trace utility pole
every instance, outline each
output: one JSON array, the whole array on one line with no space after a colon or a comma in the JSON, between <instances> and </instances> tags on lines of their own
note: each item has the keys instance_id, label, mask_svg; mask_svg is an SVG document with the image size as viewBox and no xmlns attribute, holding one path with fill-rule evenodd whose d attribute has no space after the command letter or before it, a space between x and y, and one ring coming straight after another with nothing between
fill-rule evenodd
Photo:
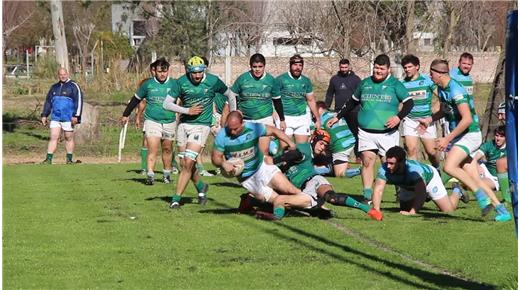
<instances>
[{"instance_id":1,"label":"utility pole","mask_svg":"<svg viewBox=\"0 0 520 290\"><path fill-rule=\"evenodd\" d=\"M70 72L69 67L68 56L68 52L65 31L64 23L63 19L62 0L50 0L53 31L55 41L55 45L56 59L60 66L66 69Z\"/></svg>"}]
</instances>

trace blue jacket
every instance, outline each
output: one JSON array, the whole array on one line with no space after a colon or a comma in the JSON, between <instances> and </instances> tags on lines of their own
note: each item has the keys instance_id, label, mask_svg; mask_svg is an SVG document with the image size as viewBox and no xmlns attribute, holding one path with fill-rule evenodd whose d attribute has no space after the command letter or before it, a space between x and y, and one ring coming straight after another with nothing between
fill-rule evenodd
<instances>
[{"instance_id":1,"label":"blue jacket","mask_svg":"<svg viewBox=\"0 0 520 290\"><path fill-rule=\"evenodd\" d=\"M51 113L51 120L53 121L70 122L72 117L77 117L80 124L83 104L83 95L79 86L77 83L69 79L64 82L58 82L52 85L46 97L46 99L41 116L44 117L48 117Z\"/></svg>"}]
</instances>

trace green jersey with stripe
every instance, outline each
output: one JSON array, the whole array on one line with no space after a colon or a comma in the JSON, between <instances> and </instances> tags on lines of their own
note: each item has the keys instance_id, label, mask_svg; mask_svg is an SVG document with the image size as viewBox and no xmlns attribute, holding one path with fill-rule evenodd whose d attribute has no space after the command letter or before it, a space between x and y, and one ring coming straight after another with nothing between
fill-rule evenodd
<instances>
[{"instance_id":1,"label":"green jersey with stripe","mask_svg":"<svg viewBox=\"0 0 520 290\"><path fill-rule=\"evenodd\" d=\"M466 131L461 134L461 135L467 132L480 132L479 119L477 114L476 114L474 102L473 98L469 95L467 93L464 87L459 82L452 78L449 82L446 88L438 87L438 93L439 99L442 103L446 103L451 111L446 114L446 118L449 123L449 127L451 131L456 127L462 118L457 106L461 104L467 104L469 107L472 119L472 122Z\"/></svg>"},{"instance_id":2,"label":"green jersey with stripe","mask_svg":"<svg viewBox=\"0 0 520 290\"><path fill-rule=\"evenodd\" d=\"M336 153L344 151L354 146L355 144L355 139L350 130L344 118L340 118L332 127L324 126L324 129L330 134L331 140L329 147L332 153ZM325 124L337 114L326 110L320 117L321 124Z\"/></svg>"},{"instance_id":3,"label":"green jersey with stripe","mask_svg":"<svg viewBox=\"0 0 520 290\"><path fill-rule=\"evenodd\" d=\"M486 142L481 145L478 151L484 156L485 156L486 160L485 164L488 170L493 176L497 176L496 162L497 160L506 156L506 147L505 143L502 147L498 147L493 140L491 140Z\"/></svg>"},{"instance_id":4,"label":"green jersey with stripe","mask_svg":"<svg viewBox=\"0 0 520 290\"><path fill-rule=\"evenodd\" d=\"M225 104L227 103L228 99L225 95L222 94L217 92L215 95L214 102L216 108L216 112L221 115Z\"/></svg>"},{"instance_id":5,"label":"green jersey with stripe","mask_svg":"<svg viewBox=\"0 0 520 290\"><path fill-rule=\"evenodd\" d=\"M409 96L413 98L414 102L414 105L410 113L406 116L412 119L419 119L423 118L430 117L432 113L431 107L432 103L432 94L436 87L432 80L427 75L420 74L417 79L413 80L403 80L403 85L407 88Z\"/></svg>"},{"instance_id":6,"label":"green jersey with stripe","mask_svg":"<svg viewBox=\"0 0 520 290\"><path fill-rule=\"evenodd\" d=\"M451 78L452 78L456 80L461 84L463 85L466 90L466 91L473 99L473 89L474 91L472 78L469 74L467 75L463 74L461 70L457 67L456 68L452 68L449 73Z\"/></svg>"},{"instance_id":7,"label":"green jersey with stripe","mask_svg":"<svg viewBox=\"0 0 520 290\"><path fill-rule=\"evenodd\" d=\"M260 137L265 136L267 132L265 125L258 123L245 122L242 132L237 136L228 135L227 130L220 130L215 138L214 145L214 149L223 153L226 159L237 158L244 160L244 168L242 174L237 178L241 181L245 180L256 172L260 167L263 161L263 154L258 148L258 141Z\"/></svg>"},{"instance_id":8,"label":"green jersey with stripe","mask_svg":"<svg viewBox=\"0 0 520 290\"><path fill-rule=\"evenodd\" d=\"M309 180L311 178L316 175L314 171L314 166L312 161L313 157L311 147L309 143L303 143L299 144L296 144L296 148L304 155L304 160L301 162L293 165L284 173L292 184L301 189L305 181Z\"/></svg>"},{"instance_id":9,"label":"green jersey with stripe","mask_svg":"<svg viewBox=\"0 0 520 290\"><path fill-rule=\"evenodd\" d=\"M134 96L140 100L145 99L147 104L145 109L144 116L145 120L151 120L155 122L163 124L167 123L171 123L175 121L175 113L164 109L163 107L163 103L167 96L171 96L171 93L179 87L175 80L168 77L162 84L154 78L146 79L141 85Z\"/></svg>"},{"instance_id":10,"label":"green jersey with stripe","mask_svg":"<svg viewBox=\"0 0 520 290\"><path fill-rule=\"evenodd\" d=\"M285 73L276 78L279 84L282 102L283 103L284 115L293 116L301 116L306 114L307 100L307 95L311 94L313 90L312 84L309 78L301 74L298 79L293 78L289 71Z\"/></svg>"},{"instance_id":11,"label":"green jersey with stripe","mask_svg":"<svg viewBox=\"0 0 520 290\"><path fill-rule=\"evenodd\" d=\"M236 80L231 88L232 92L238 95L237 98L238 109L242 112L245 120L256 120L272 116L273 110L272 98L280 98L280 92L279 87L275 79L272 75L265 73L261 78L257 79L248 72L244 73Z\"/></svg>"},{"instance_id":12,"label":"green jersey with stripe","mask_svg":"<svg viewBox=\"0 0 520 290\"><path fill-rule=\"evenodd\" d=\"M383 82L374 82L371 77L365 78L358 86L352 98L357 101L359 101L361 106L358 115L358 119L359 127L363 129L375 130L380 131L384 131L388 129L385 124L390 117L397 115L398 111L399 103L405 101L409 98L407 90L401 82L391 75L389 75Z\"/></svg>"},{"instance_id":13,"label":"green jersey with stripe","mask_svg":"<svg viewBox=\"0 0 520 290\"><path fill-rule=\"evenodd\" d=\"M182 102L182 106L188 108L197 105L203 106L203 111L197 115L192 115L182 114L180 118L180 123L184 123L204 125L210 126L212 121L213 107L214 98L217 92L222 94L226 92L228 88L221 79L211 73L205 73L203 78L200 83L196 84L192 82L188 73L178 79L178 90L173 91L172 95L180 98Z\"/></svg>"}]
</instances>

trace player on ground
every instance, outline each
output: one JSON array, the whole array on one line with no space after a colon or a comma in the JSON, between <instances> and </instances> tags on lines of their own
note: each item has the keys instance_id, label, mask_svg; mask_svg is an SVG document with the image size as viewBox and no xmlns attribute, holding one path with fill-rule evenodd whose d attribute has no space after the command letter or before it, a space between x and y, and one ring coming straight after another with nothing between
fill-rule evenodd
<instances>
[{"instance_id":1,"label":"player on ground","mask_svg":"<svg viewBox=\"0 0 520 290\"><path fill-rule=\"evenodd\" d=\"M405 139L405 144L409 159L419 160L419 138L422 143L427 154L429 160L433 167L439 169L439 161L437 152L435 148L436 127L433 122L422 135L417 132L417 128L419 124L418 119L429 117L432 113L432 96L436 88L430 77L419 73L420 65L419 58L414 55L406 55L401 59L401 64L405 73L405 77L402 84L407 88L410 97L414 99L414 105L410 113L403 120L403 135Z\"/></svg>"},{"instance_id":2,"label":"player on ground","mask_svg":"<svg viewBox=\"0 0 520 290\"><path fill-rule=\"evenodd\" d=\"M292 184L283 174L277 166L267 164L264 160L264 155L259 149L259 139L264 136L274 136L290 145L290 149L295 149L295 144L280 130L272 126L266 125L260 123L244 122L243 118L240 112L234 111L229 113L226 123L225 130L220 131L215 140L212 156L212 161L215 166L221 167L223 171L231 174L234 169L233 164L227 161L232 158L241 158L244 162L244 168L241 174L237 177L242 186L250 192L258 201L267 202L273 204L273 219L281 219L285 214L285 207L309 208L318 204L309 196L304 194Z\"/></svg>"},{"instance_id":3,"label":"player on ground","mask_svg":"<svg viewBox=\"0 0 520 290\"><path fill-rule=\"evenodd\" d=\"M417 213L424 203L428 195L442 212L451 212L456 210L459 200L463 200L465 203L469 202L469 197L459 188L455 188L453 193L449 196L442 182L438 171L432 166L413 160L406 159L406 153L403 148L396 146L389 149L386 153L386 161L381 166L378 172L374 189L373 205L374 209L378 213L373 213L373 217L378 220L382 220L382 215L380 207L383 193L386 183L398 186L399 198L401 206L400 214L407 215L413 215Z\"/></svg>"},{"instance_id":4,"label":"player on ground","mask_svg":"<svg viewBox=\"0 0 520 290\"><path fill-rule=\"evenodd\" d=\"M479 172L480 176L488 185L492 190L500 190L504 201L510 203L511 203L511 196L509 190L509 184L507 168L506 143L506 133L505 126L503 125L496 128L494 132L494 139L483 143L473 158L473 162L479 162Z\"/></svg>"},{"instance_id":5,"label":"player on ground","mask_svg":"<svg viewBox=\"0 0 520 290\"><path fill-rule=\"evenodd\" d=\"M372 199L372 187L374 180L374 165L378 154L383 161L386 152L389 148L399 145L399 133L398 129L400 121L409 114L414 104L413 99L409 97L408 92L401 82L390 74L390 58L386 55L382 54L375 58L373 72L372 76L364 79L357 88L351 100L347 102L337 116L328 121L327 126L330 127L349 112L359 103L361 108L358 114L359 132L358 136L359 142L359 149L363 165L361 171L363 186L363 196L368 201ZM400 102L403 107L398 111Z\"/></svg>"},{"instance_id":6,"label":"player on ground","mask_svg":"<svg viewBox=\"0 0 520 290\"><path fill-rule=\"evenodd\" d=\"M265 58L262 54L257 53L250 56L250 66L251 70L240 75L231 87L231 91L236 95L236 103L233 97L229 99L230 111L234 111L237 107L242 112L245 120L249 122L261 123L265 125L274 125L273 116L273 105L280 119L280 129L285 132L286 126L279 86L275 78L270 74L265 72L265 67L266 63ZM267 155L268 151L270 138L266 137L261 137L259 146L262 153Z\"/></svg>"},{"instance_id":7,"label":"player on ground","mask_svg":"<svg viewBox=\"0 0 520 290\"><path fill-rule=\"evenodd\" d=\"M324 130L329 134L331 139L328 148L332 155L332 161L334 176L339 177L346 177L351 178L360 174L360 168L350 168L349 163L349 157L355 145L355 139L344 119L338 119L340 120L330 127L325 126ZM327 124L328 121L336 116L336 114L327 110L326 102L321 101L317 101L318 112L322 124Z\"/></svg>"},{"instance_id":8,"label":"player on ground","mask_svg":"<svg viewBox=\"0 0 520 290\"><path fill-rule=\"evenodd\" d=\"M169 78L169 64L163 57L156 62L155 77L146 80L139 88L125 109L121 118L122 124L127 124L129 116L134 109L144 99L148 100L144 114L144 125L149 153L147 159L147 174L146 185L153 185L155 180L155 175L154 170L156 157L160 143L162 146L162 156L164 168L163 175L165 183L171 183L172 148L172 144L175 134L176 125L174 113L164 110L162 104L172 89L176 87L176 83L174 79Z\"/></svg>"},{"instance_id":9,"label":"player on ground","mask_svg":"<svg viewBox=\"0 0 520 290\"><path fill-rule=\"evenodd\" d=\"M453 144L446 157L443 169L446 173L456 178L467 186L474 192L483 215L486 215L492 208L487 197L489 197L497 213L495 217L495 221L507 221L512 219L511 215L502 203L499 202L494 193L485 182L478 177L476 163L471 163L471 154L477 151L482 141L482 137L479 125L479 120L474 108L474 101L466 92L463 86L449 75L449 65L446 60L436 59L431 63L430 70L430 76L433 81L438 87L438 95L442 105L448 106L452 114L443 114L446 110L442 109L430 117L419 120L420 124L419 129L423 130L433 122L443 117L447 118L450 125L450 132L447 136L437 139L437 149L441 151L445 151L450 143ZM470 175L468 172L477 175Z\"/></svg>"},{"instance_id":10,"label":"player on ground","mask_svg":"<svg viewBox=\"0 0 520 290\"><path fill-rule=\"evenodd\" d=\"M306 111L307 107L311 110L312 114L316 117L315 128L320 128L320 120L318 116L318 112L316 106L316 101L314 96L312 84L309 78L302 74L304 64L304 60L300 55L296 54L289 59L290 68L289 72L283 73L275 79L279 84L286 124L285 134L290 137L294 136L295 143L307 143L310 135L309 118Z\"/></svg>"},{"instance_id":11,"label":"player on ground","mask_svg":"<svg viewBox=\"0 0 520 290\"><path fill-rule=\"evenodd\" d=\"M331 137L325 130L317 129L311 138L311 144L307 143L296 144L297 151L291 152L291 156L287 153L274 158L274 163L280 167L282 171L292 183L304 193L310 196L317 202L319 207L325 201L332 204L340 206L345 206L358 209L368 214L371 208L367 205L356 200L345 194L336 193L330 183L323 176L319 175L314 172L313 157L313 152L319 154L325 147L330 145Z\"/></svg>"},{"instance_id":12,"label":"player on ground","mask_svg":"<svg viewBox=\"0 0 520 290\"><path fill-rule=\"evenodd\" d=\"M198 203L204 205L207 200L208 185L203 183L197 170L195 164L198 156L205 145L210 129L212 118L214 97L216 92L228 95L230 94L228 87L215 75L205 72L206 66L202 58L198 56L192 56L187 63L187 73L177 80L178 85L164 101L164 110L180 111L181 114L177 132L177 145L182 168L177 183L176 192L172 197L170 205L171 208L179 208L181 198L190 179L194 184L198 193ZM177 97L181 100L182 106L175 104Z\"/></svg>"}]
</instances>

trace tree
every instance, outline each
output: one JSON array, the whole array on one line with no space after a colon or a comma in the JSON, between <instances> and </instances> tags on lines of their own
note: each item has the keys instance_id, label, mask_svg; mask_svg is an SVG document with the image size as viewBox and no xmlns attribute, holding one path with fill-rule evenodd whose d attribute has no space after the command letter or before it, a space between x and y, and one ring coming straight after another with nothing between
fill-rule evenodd
<instances>
[{"instance_id":1,"label":"tree","mask_svg":"<svg viewBox=\"0 0 520 290\"><path fill-rule=\"evenodd\" d=\"M51 6L51 13L53 26L53 30L55 42L56 59L60 66L69 70L68 52L64 26L63 17L62 4L60 0L51 0L50 4Z\"/></svg>"}]
</instances>

